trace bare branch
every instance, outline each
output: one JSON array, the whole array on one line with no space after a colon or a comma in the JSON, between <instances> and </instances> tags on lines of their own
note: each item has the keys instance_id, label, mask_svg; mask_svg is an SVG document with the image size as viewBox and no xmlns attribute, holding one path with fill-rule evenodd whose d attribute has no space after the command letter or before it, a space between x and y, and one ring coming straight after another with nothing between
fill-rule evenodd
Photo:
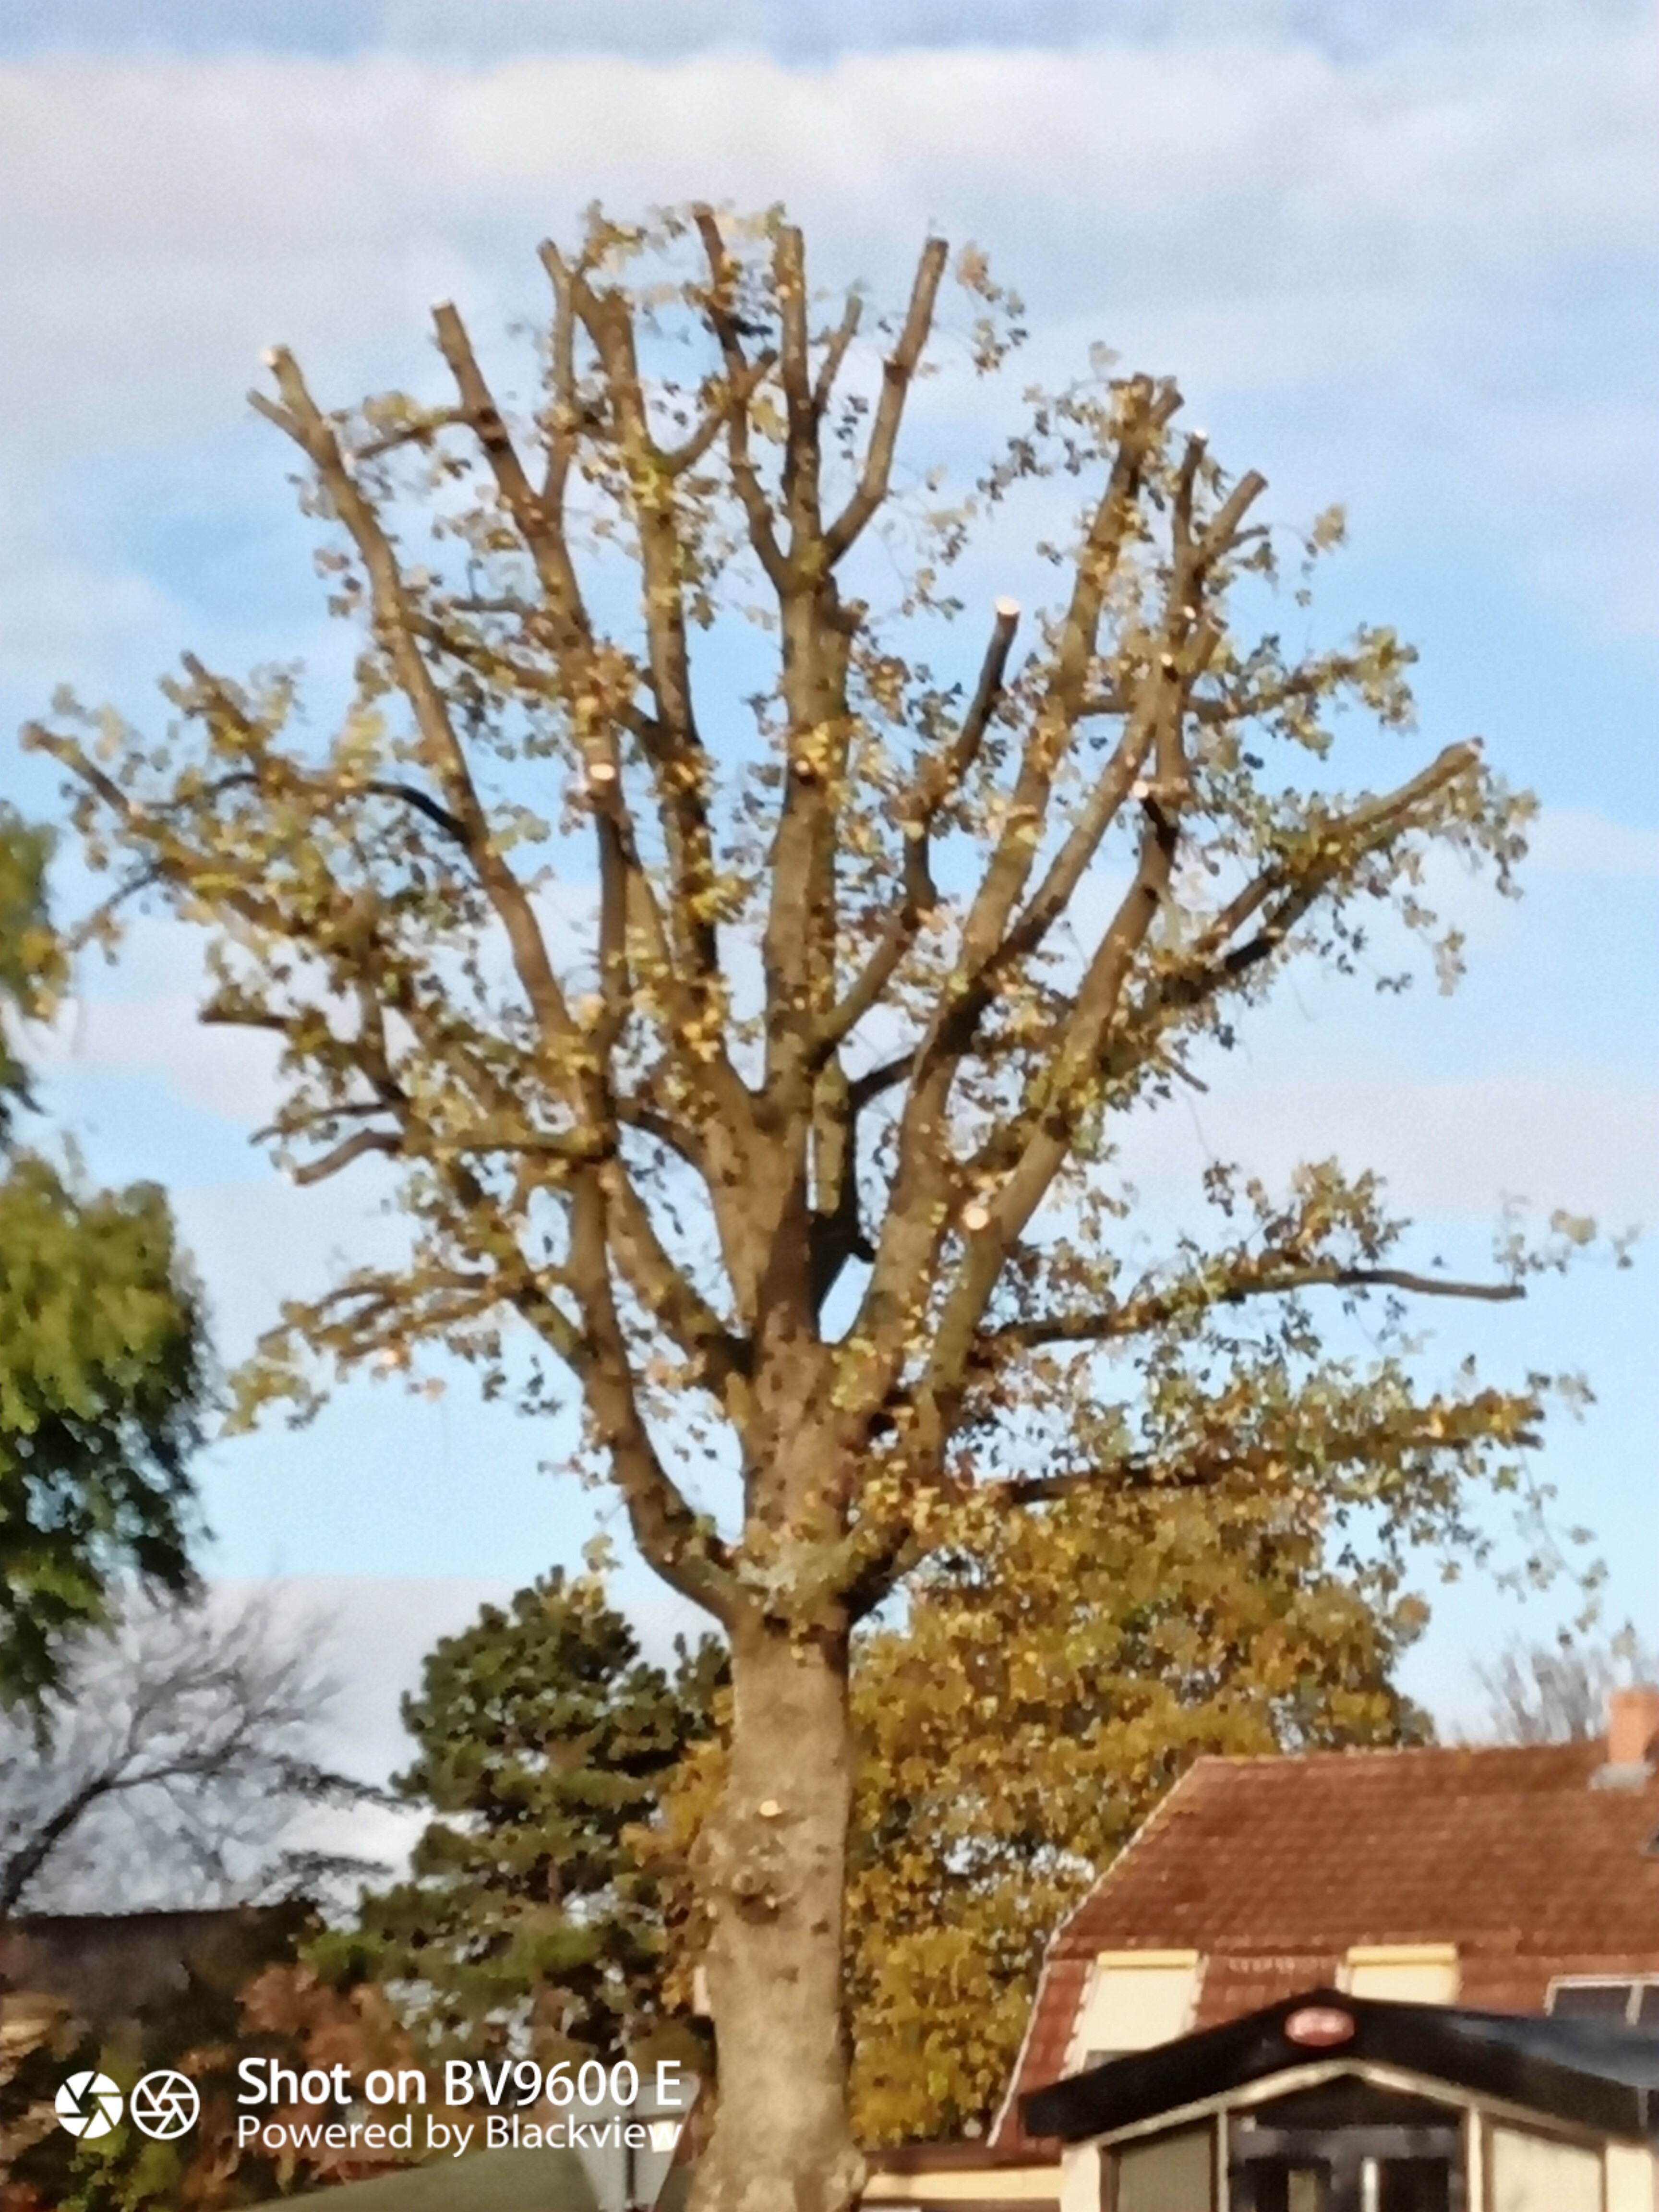
<instances>
[{"instance_id":1,"label":"bare branch","mask_svg":"<svg viewBox=\"0 0 1659 2212\"><path fill-rule=\"evenodd\" d=\"M723 395L720 404L712 406L700 424L678 446L664 451L661 464L672 477L687 474L712 447L727 428L731 408L735 405L744 409L777 363L776 352L768 349L759 354L744 374L735 390Z\"/></svg>"},{"instance_id":2,"label":"bare branch","mask_svg":"<svg viewBox=\"0 0 1659 2212\"><path fill-rule=\"evenodd\" d=\"M713 769L698 732L694 706L684 580L686 564L672 470L650 434L629 306L618 293L595 294L584 281L574 288L577 312L598 352L611 393L619 450L631 484L645 585L644 606L651 682L657 720L639 732L655 775L658 808L670 856L675 890L669 921L684 972L709 1012L708 989L719 964L716 933L709 902L715 872L707 802ZM650 896L642 879L633 896Z\"/></svg>"},{"instance_id":3,"label":"bare branch","mask_svg":"<svg viewBox=\"0 0 1659 2212\"><path fill-rule=\"evenodd\" d=\"M609 1194L597 1172L583 1177L574 1192L571 1208L569 1275L583 1308L585 1324L575 1365L583 1380L589 1416L629 1514L630 1528L644 1557L672 1586L730 1626L739 1604L739 1588L723 1544L693 1510L662 1464L641 1415L629 1349L612 1294L610 1273Z\"/></svg>"},{"instance_id":4,"label":"bare branch","mask_svg":"<svg viewBox=\"0 0 1659 2212\"><path fill-rule=\"evenodd\" d=\"M770 507L749 447L749 398L756 387L738 329L733 298L735 270L712 208L699 204L692 213L705 249L711 279L703 303L726 367L727 443L733 483L744 513L750 544L775 588L781 593L788 586L791 568L775 536Z\"/></svg>"},{"instance_id":5,"label":"bare branch","mask_svg":"<svg viewBox=\"0 0 1659 2212\"><path fill-rule=\"evenodd\" d=\"M831 567L853 547L888 495L898 436L908 389L931 331L937 295L945 268L949 247L944 239L929 239L921 257L905 319L895 349L884 364L884 381L858 486L842 513L823 533L823 551Z\"/></svg>"},{"instance_id":6,"label":"bare branch","mask_svg":"<svg viewBox=\"0 0 1659 2212\"><path fill-rule=\"evenodd\" d=\"M470 858L504 928L517 973L545 1039L569 1038L573 1024L528 896L500 854L489 830L448 711L413 637L409 597L392 548L378 516L349 474L333 429L318 409L291 355L279 349L270 359L294 435L313 465L343 525L355 541L368 576L376 623L416 720L428 763L447 792L449 805L466 832Z\"/></svg>"},{"instance_id":7,"label":"bare branch","mask_svg":"<svg viewBox=\"0 0 1659 2212\"><path fill-rule=\"evenodd\" d=\"M1308 1289L1326 1287L1352 1291L1387 1289L1411 1294L1489 1303L1510 1303L1526 1295L1521 1283L1462 1280L1391 1268L1297 1263L1274 1269L1269 1255L1246 1272L1230 1276L1218 1288L1209 1284L1176 1285L1166 1294L1143 1293L1112 1308L1013 1321L981 1330L977 1342L987 1352L1056 1345L1114 1341L1145 1334L1182 1316L1212 1306L1237 1304L1249 1298L1289 1295Z\"/></svg>"},{"instance_id":8,"label":"bare branch","mask_svg":"<svg viewBox=\"0 0 1659 2212\"><path fill-rule=\"evenodd\" d=\"M1043 1476L1015 1479L990 1486L998 1502L1017 1509L1060 1501L1084 1491L1120 1491L1130 1494L1212 1489L1244 1477L1257 1481L1282 1471L1291 1455L1285 1446L1268 1444L1239 1449L1207 1449L1186 1458L1129 1457L1091 1468L1060 1470ZM1328 1460L1360 1462L1386 1443L1390 1454L1419 1451L1441 1454L1465 1441L1443 1420L1438 1427L1427 1421L1419 1431L1324 1431L1321 1447ZM1536 1449L1543 1439L1534 1430L1521 1430L1511 1439L1516 1449Z\"/></svg>"},{"instance_id":9,"label":"bare branch","mask_svg":"<svg viewBox=\"0 0 1659 2212\"><path fill-rule=\"evenodd\" d=\"M131 1898L135 1881L167 1881L173 1905L216 1893L228 1879L243 1896L268 1885L287 1856L281 1848L297 1822L325 1806L386 1802L383 1793L331 1771L310 1756L317 1724L333 1692L317 1654L323 1625L313 1620L283 1635L268 1605L256 1601L232 1619L212 1617L200 1601L153 1602L132 1598L113 1625L80 1645L44 1736L26 1719L0 1717L0 1925L21 1906L87 1907L106 1898L112 1882ZM143 1822L143 1851L134 1853L134 1821ZM354 1861L357 1875L374 1870Z\"/></svg>"},{"instance_id":10,"label":"bare branch","mask_svg":"<svg viewBox=\"0 0 1659 2212\"><path fill-rule=\"evenodd\" d=\"M1129 388L1113 465L1081 550L1047 692L1028 736L1006 821L964 921L959 977L927 1052L958 1053L969 1041L988 1000L987 970L1000 947L1033 865L1055 775L1073 741L1107 589L1128 540L1146 460L1181 401L1177 387L1140 380ZM1097 843L1141 763L1152 732L1144 725L1127 738L1102 775L1095 802L1078 835Z\"/></svg>"},{"instance_id":11,"label":"bare branch","mask_svg":"<svg viewBox=\"0 0 1659 2212\"><path fill-rule=\"evenodd\" d=\"M1448 746L1429 766L1395 791L1340 815L1323 815L1316 810L1310 828L1316 835L1321 854L1298 869L1279 860L1262 869L1228 904L1200 935L1189 958L1151 994L1143 1013L1156 1016L1191 1006L1234 983L1281 948L1290 933L1355 860L1382 847L1408 824L1419 805L1480 764L1480 747L1474 741ZM1229 944L1241 928L1280 893L1263 927L1243 945Z\"/></svg>"},{"instance_id":12,"label":"bare branch","mask_svg":"<svg viewBox=\"0 0 1659 2212\"><path fill-rule=\"evenodd\" d=\"M567 690L573 696L593 678L595 639L563 530L562 506L551 504L533 488L474 354L463 323L454 307L446 301L433 310L437 341L454 379L465 419L473 428L509 513L534 562L541 586L553 649L563 672ZM625 702L611 700L613 710L622 709Z\"/></svg>"},{"instance_id":13,"label":"bare branch","mask_svg":"<svg viewBox=\"0 0 1659 2212\"><path fill-rule=\"evenodd\" d=\"M400 1136L393 1132L361 1131L337 1145L322 1158L295 1166L291 1171L294 1182L301 1187L312 1186L335 1176L360 1158L374 1155L396 1158L404 1148Z\"/></svg>"},{"instance_id":14,"label":"bare branch","mask_svg":"<svg viewBox=\"0 0 1659 2212\"><path fill-rule=\"evenodd\" d=\"M855 293L848 298L840 324L828 342L814 386L812 402L814 414L821 420L828 408L845 357L861 321L862 302Z\"/></svg>"},{"instance_id":15,"label":"bare branch","mask_svg":"<svg viewBox=\"0 0 1659 2212\"><path fill-rule=\"evenodd\" d=\"M929 859L930 834L941 811L957 797L979 753L1002 690L1006 663L1018 626L1019 609L1014 601L997 603L992 637L987 649L975 692L949 752L925 764L915 798L897 811L904 842L903 896L865 967L842 1002L816 1029L808 1064L818 1066L879 1002L937 898Z\"/></svg>"}]
</instances>

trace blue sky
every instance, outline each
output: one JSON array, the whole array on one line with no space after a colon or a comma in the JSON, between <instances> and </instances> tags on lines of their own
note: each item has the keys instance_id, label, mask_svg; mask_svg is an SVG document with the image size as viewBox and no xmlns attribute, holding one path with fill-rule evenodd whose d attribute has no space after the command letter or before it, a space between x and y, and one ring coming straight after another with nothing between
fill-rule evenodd
<instances>
[{"instance_id":1,"label":"blue sky","mask_svg":"<svg viewBox=\"0 0 1659 2212\"><path fill-rule=\"evenodd\" d=\"M1478 1261L1503 1195L1594 1211L1612 1226L1659 1218L1658 787L1653 724L1659 660L1659 334L1653 13L1626 6L1082 5L716 5L716 0L382 0L15 3L0 8L3 227L0 732L40 708L59 679L145 714L154 678L185 647L222 665L332 653L275 441L242 404L264 346L290 343L331 399L385 375L425 377L428 303L451 295L490 344L539 298L533 246L597 196L622 210L693 194L752 206L782 198L806 222L822 276L895 280L928 226L981 242L1030 304L1036 366L1063 372L1102 338L1135 364L1176 372L1219 453L1265 470L1281 518L1346 501L1354 546L1328 578L1322 621L1391 620L1422 647L1423 748L1475 731L1545 804L1526 899L1513 908L1460 889L1472 972L1458 997L1380 1000L1310 984L1265 1020L1225 1090L1143 1132L1135 1159L1155 1214L1176 1218L1208 1153L1273 1165L1334 1148L1381 1167L1441 1246ZM491 1587L576 1552L593 1505L536 1471L545 1445L453 1389L435 1406L363 1384L300 1437L278 1432L212 1453L205 1486L219 1572L374 1582L377 1644L412 1653ZM258 1045L194 1029L191 945L160 926L139 932L123 969L88 974L76 1019L50 1053L49 1097L102 1173L158 1175L173 1188L234 1355L288 1291L380 1235L369 1189L285 1190L246 1144L268 1093ZM1654 1255L1627 1274L1592 1268L1519 1310L1434 1318L1448 1355L1474 1346L1497 1371L1583 1367L1599 1402L1548 1454L1565 1506L1594 1526L1613 1565L1613 1608L1658 1633ZM1445 1709L1457 1706L1467 1654L1556 1619L1466 1584L1443 1596L1414 1678ZM54 805L52 781L0 737L0 787L38 811Z\"/></svg>"}]
</instances>

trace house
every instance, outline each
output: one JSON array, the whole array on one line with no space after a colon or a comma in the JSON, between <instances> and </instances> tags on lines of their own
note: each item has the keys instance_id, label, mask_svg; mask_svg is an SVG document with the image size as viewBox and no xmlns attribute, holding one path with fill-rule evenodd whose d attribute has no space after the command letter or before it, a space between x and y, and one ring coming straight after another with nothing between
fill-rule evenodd
<instances>
[{"instance_id":1,"label":"house","mask_svg":"<svg viewBox=\"0 0 1659 2212\"><path fill-rule=\"evenodd\" d=\"M1198 1761L1051 1941L1016 2073L990 2137L990 2156L1032 2176L1048 2160L1050 2200L1097 2212L1112 2126L1166 2133L1177 2090L1215 2155L1225 2112L1258 2098L1297 2097L1340 2080L1359 2112L1370 2096L1411 2100L1477 2146L1498 2125L1612 2160L1648 2153L1628 2136L1589 2142L1559 2100L1506 2104L1491 2087L1521 2067L1582 2075L1588 2110L1659 2131L1659 2075L1641 2073L1659 2050L1659 1688L1616 1693L1604 1741L1513 1747L1442 1747ZM1230 2212L1338 2212L1344 2193L1284 2194L1264 2166L1231 2195ZM1314 2079L1285 2023L1323 2014L1347 2047ZM1117 2209L1206 2212L1229 2202L1221 2195L1125 2195ZM936 2192L890 2187L884 2172L878 2202L921 2203ZM1424 2063L1407 2082L1401 2042L1414 2037ZM995 2201L989 2172L956 2196ZM1418 2196L1395 2193L1365 2211L1419 2204ZM1468 2185L1470 2154L1462 2154L1455 2185Z\"/></svg>"},{"instance_id":2,"label":"house","mask_svg":"<svg viewBox=\"0 0 1659 2212\"><path fill-rule=\"evenodd\" d=\"M106 2039L130 2027L147 2007L185 1995L195 1984L232 1992L268 1960L305 1908L286 1905L111 1913L25 1915L0 1923L0 2083L6 2082L31 2054L65 2036L90 2032ZM53 2121L49 2107L35 2118L46 2128Z\"/></svg>"},{"instance_id":3,"label":"house","mask_svg":"<svg viewBox=\"0 0 1659 2212\"><path fill-rule=\"evenodd\" d=\"M1089 2064L1242 2016L1302 1991L1329 1985L1363 1997L1462 2005L1499 2013L1603 2014L1659 2027L1659 1789L1652 1747L1659 1741L1659 1688L1616 1692L1606 1741L1516 1747L1444 1747L1198 1760L1051 1942L1013 2082L992 2136L1002 2147L1025 2142L1018 2099Z\"/></svg>"},{"instance_id":4,"label":"house","mask_svg":"<svg viewBox=\"0 0 1659 2212\"><path fill-rule=\"evenodd\" d=\"M1361 1997L1322 1989L1085 2071L1024 2100L1027 2124L1064 2144L1060 2202L1065 2212L1655 2212L1659 2168L1659 2034L1583 2015L1534 2016Z\"/></svg>"}]
</instances>

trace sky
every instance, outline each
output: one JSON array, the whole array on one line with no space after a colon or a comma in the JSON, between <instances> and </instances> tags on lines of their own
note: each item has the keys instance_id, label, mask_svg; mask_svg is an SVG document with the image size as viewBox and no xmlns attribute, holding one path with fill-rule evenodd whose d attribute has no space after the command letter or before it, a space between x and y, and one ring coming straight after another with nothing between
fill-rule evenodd
<instances>
[{"instance_id":1,"label":"sky","mask_svg":"<svg viewBox=\"0 0 1659 2212\"><path fill-rule=\"evenodd\" d=\"M820 277L897 286L928 229L980 243L1028 301L1036 369L1066 374L1102 340L1132 364L1177 374L1217 452L1267 474L1276 519L1346 502L1352 543L1322 593L1323 622L1390 621L1420 647L1421 752L1474 732L1544 809L1520 902L1452 884L1470 965L1460 994L1390 999L1310 981L1280 999L1221 1085L1134 1133L1131 1160L1153 1213L1176 1218L1212 1156L1281 1171L1304 1153L1375 1165L1441 1249L1478 1263L1504 1201L1594 1212L1610 1229L1659 1221L1659 788L1653 720L1659 673L1659 209L1654 12L1629 5L1099 4L1099 0L720 4L720 0L47 0L0 8L0 789L37 814L56 811L55 781L9 737L63 680L141 719L158 711L153 681L185 648L224 668L335 656L276 441L244 403L266 346L289 343L331 401L386 380L431 380L428 304L453 297L489 349L541 306L534 247L597 198L620 212L695 196L750 208L783 199L805 225ZM434 1403L366 1382L344 1392L313 1428L215 1447L203 1468L211 1570L234 1585L277 1575L336 1608L351 1737L371 1765L396 1756L395 1695L433 1635L582 1544L601 1505L538 1470L546 1443L453 1387ZM210 1291L222 1351L234 1358L289 1295L385 1237L372 1182L293 1192L247 1142L272 1094L258 1042L194 1026L199 951L181 929L138 927L119 969L85 974L73 1018L44 1050L46 1099L100 1174L166 1182ZM1565 1517L1589 1525L1611 1567L1608 1612L1659 1635L1655 1265L1643 1248L1628 1273L1595 1261L1516 1307L1431 1316L1447 1362L1473 1348L1498 1376L1582 1369L1596 1401L1546 1455ZM1475 1576L1443 1590L1409 1680L1448 1717L1468 1704L1469 1660L1571 1611L1565 1593L1522 1606ZM655 1645L681 1616L634 1571L624 1585Z\"/></svg>"}]
</instances>

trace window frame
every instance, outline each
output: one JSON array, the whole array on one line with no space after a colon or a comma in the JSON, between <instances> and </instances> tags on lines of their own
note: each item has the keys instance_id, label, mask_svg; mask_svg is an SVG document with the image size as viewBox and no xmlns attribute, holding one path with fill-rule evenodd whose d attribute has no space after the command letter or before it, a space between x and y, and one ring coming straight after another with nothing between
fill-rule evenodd
<instances>
[{"instance_id":1,"label":"window frame","mask_svg":"<svg viewBox=\"0 0 1659 2212\"><path fill-rule=\"evenodd\" d=\"M1356 1942L1348 1946L1339 1971L1338 1985L1345 1993L1396 2002L1418 2002L1456 2007L1462 1996L1462 1955L1456 1943L1421 1941L1395 1943ZM1449 1978L1449 1995L1430 1998L1388 1998L1385 1992L1355 1989L1355 1978L1373 1971L1386 1974L1390 1969L1437 1971Z\"/></svg>"},{"instance_id":2,"label":"window frame","mask_svg":"<svg viewBox=\"0 0 1659 2212\"><path fill-rule=\"evenodd\" d=\"M1110 2049L1094 2041L1089 2016L1104 1976L1115 1974L1185 1974L1188 1978L1182 2024L1175 2032L1174 2040L1190 2032L1201 1999L1207 1955L1192 1948L1149 1948L1136 1949L1103 1949L1094 1955L1073 2014L1066 2060L1066 2074L1158 2045L1135 2045Z\"/></svg>"},{"instance_id":3,"label":"window frame","mask_svg":"<svg viewBox=\"0 0 1659 2212\"><path fill-rule=\"evenodd\" d=\"M1121 2178L1119 2163L1121 2157L1182 2137L1207 2138L1209 2202L1203 2212L1215 2212L1224 2201L1224 2130L1221 2108L1206 2115L1098 2148L1100 2162L1100 2201L1103 2212L1121 2212Z\"/></svg>"},{"instance_id":4,"label":"window frame","mask_svg":"<svg viewBox=\"0 0 1659 2212\"><path fill-rule=\"evenodd\" d=\"M1617 2015L1557 2013L1554 2001L1559 1990L1571 1989L1622 1987L1627 1992L1623 2017L1625 2026L1638 2026L1643 1996L1649 1990L1659 1990L1659 1972L1627 1974L1609 1972L1551 1977L1546 1991L1545 2015L1553 2018L1593 2018L1614 2019Z\"/></svg>"}]
</instances>

